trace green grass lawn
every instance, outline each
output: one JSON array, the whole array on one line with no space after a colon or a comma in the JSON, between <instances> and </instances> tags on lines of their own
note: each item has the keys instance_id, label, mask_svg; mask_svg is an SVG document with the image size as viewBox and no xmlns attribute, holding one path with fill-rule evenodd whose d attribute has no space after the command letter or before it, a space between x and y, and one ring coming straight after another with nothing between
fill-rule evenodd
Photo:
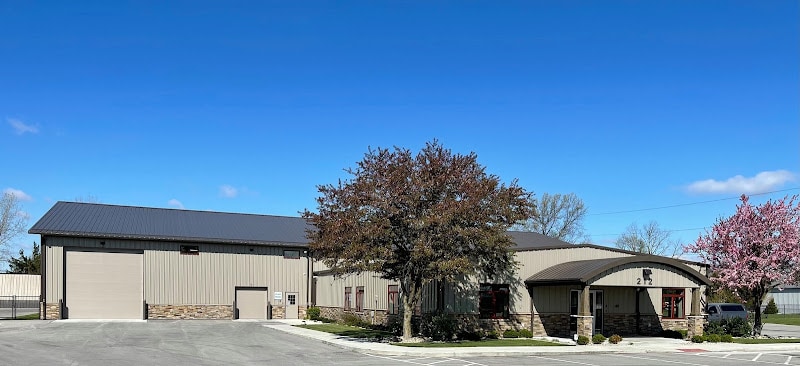
<instances>
[{"instance_id":1,"label":"green grass lawn","mask_svg":"<svg viewBox=\"0 0 800 366\"><path fill-rule=\"evenodd\" d=\"M732 343L749 344L766 344L787 343L800 343L800 339L784 339L752 338L734 338Z\"/></svg>"},{"instance_id":2,"label":"green grass lawn","mask_svg":"<svg viewBox=\"0 0 800 366\"><path fill-rule=\"evenodd\" d=\"M563 346L564 344L546 341L526 339L492 339L494 340L450 342L446 343L440 342L404 343L393 343L393 345L411 347L497 347L520 346ZM325 324L315 324L297 325L297 327L330 333L342 336L357 338L388 338L393 337L393 334L383 331L367 329L332 323Z\"/></svg>"},{"instance_id":3,"label":"green grass lawn","mask_svg":"<svg viewBox=\"0 0 800 366\"><path fill-rule=\"evenodd\" d=\"M448 343L440 342L405 343L394 343L392 345L410 347L425 347L429 348L450 347L499 347L522 346L565 346L565 344L539 340L525 339L489 339L491 340L473 341L447 342Z\"/></svg>"},{"instance_id":4,"label":"green grass lawn","mask_svg":"<svg viewBox=\"0 0 800 366\"><path fill-rule=\"evenodd\" d=\"M777 324L792 325L800 325L800 314L772 314L768 315L762 315L762 319L763 323Z\"/></svg>"},{"instance_id":5,"label":"green grass lawn","mask_svg":"<svg viewBox=\"0 0 800 366\"><path fill-rule=\"evenodd\" d=\"M354 338L386 338L394 336L391 333L382 331L355 327L332 323L325 324L315 324L297 325L297 327L320 331Z\"/></svg>"},{"instance_id":6,"label":"green grass lawn","mask_svg":"<svg viewBox=\"0 0 800 366\"><path fill-rule=\"evenodd\" d=\"M37 313L32 313L34 314L30 314L19 316L15 319L17 320L38 320L39 318L39 314Z\"/></svg>"}]
</instances>

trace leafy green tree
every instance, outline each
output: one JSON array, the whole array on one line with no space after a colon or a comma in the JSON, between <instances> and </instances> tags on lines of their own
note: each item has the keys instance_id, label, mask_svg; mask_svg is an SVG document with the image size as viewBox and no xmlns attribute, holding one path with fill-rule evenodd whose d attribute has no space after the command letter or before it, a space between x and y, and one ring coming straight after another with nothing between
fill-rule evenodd
<instances>
[{"instance_id":1,"label":"leafy green tree","mask_svg":"<svg viewBox=\"0 0 800 366\"><path fill-rule=\"evenodd\" d=\"M9 266L7 273L22 274L41 274L40 265L41 265L40 252L40 246L34 241L33 246L32 254L30 257L26 256L23 250L19 250L19 257L11 257L8 262Z\"/></svg>"},{"instance_id":2,"label":"leafy green tree","mask_svg":"<svg viewBox=\"0 0 800 366\"><path fill-rule=\"evenodd\" d=\"M774 298L770 298L770 300L764 311L764 314L778 314L779 310L774 300Z\"/></svg>"},{"instance_id":3,"label":"leafy green tree","mask_svg":"<svg viewBox=\"0 0 800 366\"><path fill-rule=\"evenodd\" d=\"M316 228L307 232L314 258L320 259L337 275L372 271L400 283L403 309L403 339L412 337L411 319L414 310L421 300L423 286L433 280L457 280L465 276L481 274L490 277L505 273L517 267L510 250L513 244L506 231L515 223L530 218L529 194L514 181L507 185L494 175L487 174L474 153L468 155L454 154L434 140L430 142L415 156L407 149L398 148L369 150L355 168L345 170L352 177L335 185L318 185L321 196L317 198L318 212L304 211L303 216Z\"/></svg>"}]
</instances>

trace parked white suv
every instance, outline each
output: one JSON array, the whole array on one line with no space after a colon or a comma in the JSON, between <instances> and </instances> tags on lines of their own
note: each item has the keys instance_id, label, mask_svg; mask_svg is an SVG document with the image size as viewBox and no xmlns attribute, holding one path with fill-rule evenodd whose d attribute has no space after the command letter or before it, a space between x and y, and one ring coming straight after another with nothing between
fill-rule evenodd
<instances>
[{"instance_id":1,"label":"parked white suv","mask_svg":"<svg viewBox=\"0 0 800 366\"><path fill-rule=\"evenodd\" d=\"M737 317L747 320L748 318L748 313L744 305L735 303L708 303L706 307L706 312L708 315L708 321L718 321L724 319L736 318Z\"/></svg>"}]
</instances>

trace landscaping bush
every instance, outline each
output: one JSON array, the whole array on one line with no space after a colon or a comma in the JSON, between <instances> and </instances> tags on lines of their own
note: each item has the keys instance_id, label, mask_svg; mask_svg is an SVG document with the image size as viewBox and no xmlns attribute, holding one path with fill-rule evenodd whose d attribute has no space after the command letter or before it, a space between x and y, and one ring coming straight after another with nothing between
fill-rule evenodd
<instances>
[{"instance_id":1,"label":"landscaping bush","mask_svg":"<svg viewBox=\"0 0 800 366\"><path fill-rule=\"evenodd\" d=\"M734 342L733 341L733 336L729 334L723 334L725 335L721 335L721 342L730 343Z\"/></svg>"},{"instance_id":2,"label":"landscaping bush","mask_svg":"<svg viewBox=\"0 0 800 366\"><path fill-rule=\"evenodd\" d=\"M609 342L613 344L617 344L622 341L622 337L621 336L617 334L613 334L608 338Z\"/></svg>"},{"instance_id":3,"label":"landscaping bush","mask_svg":"<svg viewBox=\"0 0 800 366\"><path fill-rule=\"evenodd\" d=\"M688 330L684 329L679 329L678 331L681 335L681 339L686 339L688 336Z\"/></svg>"},{"instance_id":4,"label":"landscaping bush","mask_svg":"<svg viewBox=\"0 0 800 366\"><path fill-rule=\"evenodd\" d=\"M394 315L389 317L386 326L385 324L385 329L389 332L397 336L401 336L403 329L403 314L402 312L398 315ZM420 334L420 317L412 317L412 335L416 335Z\"/></svg>"},{"instance_id":5,"label":"landscaping bush","mask_svg":"<svg viewBox=\"0 0 800 366\"><path fill-rule=\"evenodd\" d=\"M751 334L752 330L752 327L745 319L736 317L738 318L723 319L718 321L712 321L707 324L705 332L707 334L716 334L718 335L729 334L735 337L739 337Z\"/></svg>"},{"instance_id":6,"label":"landscaping bush","mask_svg":"<svg viewBox=\"0 0 800 366\"><path fill-rule=\"evenodd\" d=\"M508 329L503 332L503 338L519 338L519 336L520 336L518 331L513 329Z\"/></svg>"},{"instance_id":7,"label":"landscaping bush","mask_svg":"<svg viewBox=\"0 0 800 366\"><path fill-rule=\"evenodd\" d=\"M364 321L357 315L350 313L344 313L340 320L342 324L350 326L359 327L365 327L370 325Z\"/></svg>"},{"instance_id":8,"label":"landscaping bush","mask_svg":"<svg viewBox=\"0 0 800 366\"><path fill-rule=\"evenodd\" d=\"M483 337L483 332L481 331L466 331L462 330L457 333L456 336L458 340L473 341L480 341Z\"/></svg>"},{"instance_id":9,"label":"landscaping bush","mask_svg":"<svg viewBox=\"0 0 800 366\"><path fill-rule=\"evenodd\" d=\"M606 337L604 335L600 334L597 334L592 337L592 343L597 344L601 344L605 342L606 341Z\"/></svg>"},{"instance_id":10,"label":"landscaping bush","mask_svg":"<svg viewBox=\"0 0 800 366\"><path fill-rule=\"evenodd\" d=\"M497 331L495 330L488 330L485 335L487 339L498 339L499 337L499 335Z\"/></svg>"},{"instance_id":11,"label":"landscaping bush","mask_svg":"<svg viewBox=\"0 0 800 366\"><path fill-rule=\"evenodd\" d=\"M306 316L308 319L316 321L320 319L321 315L321 310L319 307L313 306L308 308L306 312Z\"/></svg>"},{"instance_id":12,"label":"landscaping bush","mask_svg":"<svg viewBox=\"0 0 800 366\"><path fill-rule=\"evenodd\" d=\"M691 339L692 342L695 343L702 343L705 341L705 337L701 335L694 335Z\"/></svg>"},{"instance_id":13,"label":"landscaping bush","mask_svg":"<svg viewBox=\"0 0 800 366\"><path fill-rule=\"evenodd\" d=\"M424 315L420 328L420 332L423 336L428 337L435 341L452 341L457 331L458 322L455 316L450 313L434 313L436 314Z\"/></svg>"},{"instance_id":14,"label":"landscaping bush","mask_svg":"<svg viewBox=\"0 0 800 366\"><path fill-rule=\"evenodd\" d=\"M522 338L532 338L533 336L532 332L530 330L526 329L522 329L520 330L519 331L519 337Z\"/></svg>"},{"instance_id":15,"label":"landscaping bush","mask_svg":"<svg viewBox=\"0 0 800 366\"><path fill-rule=\"evenodd\" d=\"M770 298L770 300L763 313L768 315L771 314L778 314L779 310L774 300L774 298Z\"/></svg>"},{"instance_id":16,"label":"landscaping bush","mask_svg":"<svg viewBox=\"0 0 800 366\"><path fill-rule=\"evenodd\" d=\"M333 323L337 322L335 320L323 317L319 317L315 320L322 322L323 323Z\"/></svg>"},{"instance_id":17,"label":"landscaping bush","mask_svg":"<svg viewBox=\"0 0 800 366\"><path fill-rule=\"evenodd\" d=\"M738 318L733 318L727 319L727 322L725 326L726 330L725 334L729 334L735 337L739 337L752 334L752 327L749 322L742 318Z\"/></svg>"},{"instance_id":18,"label":"landscaping bush","mask_svg":"<svg viewBox=\"0 0 800 366\"><path fill-rule=\"evenodd\" d=\"M718 334L710 334L706 336L706 340L709 342L713 343L717 343L721 341L721 336Z\"/></svg>"},{"instance_id":19,"label":"landscaping bush","mask_svg":"<svg viewBox=\"0 0 800 366\"><path fill-rule=\"evenodd\" d=\"M577 344L580 345L588 345L590 341L589 337L583 335L579 335L577 339Z\"/></svg>"},{"instance_id":20,"label":"landscaping bush","mask_svg":"<svg viewBox=\"0 0 800 366\"><path fill-rule=\"evenodd\" d=\"M684 338L684 336L681 332L674 330L666 329L661 332L661 337L667 338L682 339Z\"/></svg>"}]
</instances>

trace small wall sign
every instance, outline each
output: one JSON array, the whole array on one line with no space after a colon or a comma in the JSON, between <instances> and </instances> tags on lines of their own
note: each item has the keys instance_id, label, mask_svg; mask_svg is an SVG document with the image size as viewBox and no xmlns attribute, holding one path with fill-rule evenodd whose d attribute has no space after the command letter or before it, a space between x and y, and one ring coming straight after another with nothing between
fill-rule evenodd
<instances>
[{"instance_id":1,"label":"small wall sign","mask_svg":"<svg viewBox=\"0 0 800 366\"><path fill-rule=\"evenodd\" d=\"M275 292L274 295L274 301L281 301L282 299L282 292Z\"/></svg>"}]
</instances>

